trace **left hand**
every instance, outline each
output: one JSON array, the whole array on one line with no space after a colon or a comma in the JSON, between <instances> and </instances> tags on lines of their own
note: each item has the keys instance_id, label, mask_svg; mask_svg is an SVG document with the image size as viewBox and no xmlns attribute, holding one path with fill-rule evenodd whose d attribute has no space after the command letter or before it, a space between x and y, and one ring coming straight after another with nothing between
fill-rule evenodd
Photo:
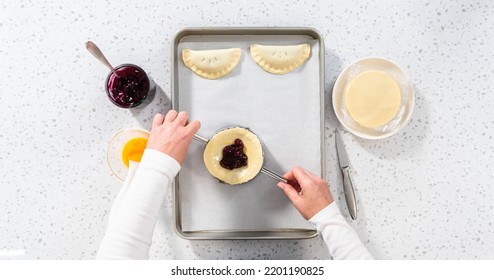
<instances>
[{"instance_id":1,"label":"left hand","mask_svg":"<svg viewBox=\"0 0 494 280\"><path fill-rule=\"evenodd\" d=\"M182 165L192 138L195 133L199 130L201 125L199 121L195 120L189 123L188 120L188 114L184 111L178 113L174 110L170 110L165 116L158 114L154 117L148 141L146 148L153 149L164 153L172 157L181 165Z\"/></svg>"}]
</instances>

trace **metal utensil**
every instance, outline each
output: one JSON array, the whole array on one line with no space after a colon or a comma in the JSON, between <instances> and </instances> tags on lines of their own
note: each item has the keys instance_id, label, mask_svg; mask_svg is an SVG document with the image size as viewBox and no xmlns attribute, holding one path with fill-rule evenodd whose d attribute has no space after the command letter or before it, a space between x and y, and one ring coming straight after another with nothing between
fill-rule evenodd
<instances>
[{"instance_id":1,"label":"metal utensil","mask_svg":"<svg viewBox=\"0 0 494 280\"><path fill-rule=\"evenodd\" d=\"M97 46L97 45L90 41L87 41L85 45L86 45L86 49L96 58L102 63L110 69L112 73L118 77L118 76L115 71L114 68L108 61L102 52Z\"/></svg>"},{"instance_id":2,"label":"metal utensil","mask_svg":"<svg viewBox=\"0 0 494 280\"><path fill-rule=\"evenodd\" d=\"M263 166L260 171L260 172L277 181L292 185L299 193L301 189L299 183L294 180L288 180L282 176L268 169ZM194 134L193 139L208 145L209 140L208 139L196 134Z\"/></svg>"},{"instance_id":3,"label":"metal utensil","mask_svg":"<svg viewBox=\"0 0 494 280\"><path fill-rule=\"evenodd\" d=\"M349 172L350 168L348 159L346 151L345 151L343 143L339 134L337 130L335 130L335 137L337 154L339 162L340 167L343 175L343 186L345 198L350 215L354 221L357 217L357 207L355 195L353 185L350 176Z\"/></svg>"}]
</instances>

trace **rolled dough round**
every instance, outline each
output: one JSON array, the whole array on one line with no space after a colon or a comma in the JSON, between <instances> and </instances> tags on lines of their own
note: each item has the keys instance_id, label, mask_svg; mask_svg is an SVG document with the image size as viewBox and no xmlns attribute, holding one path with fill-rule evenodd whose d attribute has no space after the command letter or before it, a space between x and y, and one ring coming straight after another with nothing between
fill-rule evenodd
<instances>
[{"instance_id":1,"label":"rolled dough round","mask_svg":"<svg viewBox=\"0 0 494 280\"><path fill-rule=\"evenodd\" d=\"M399 84L388 74L382 71L374 70L370 70L361 73L351 80L347 86L345 97L346 108L353 120L366 127L375 128L383 125L387 123L395 117L399 110L401 102L401 90Z\"/></svg>"},{"instance_id":2,"label":"rolled dough round","mask_svg":"<svg viewBox=\"0 0 494 280\"><path fill-rule=\"evenodd\" d=\"M203 158L206 167L211 175L223 182L232 185L242 184L251 180L259 173L263 165L264 156L262 146L256 135L247 129L239 127L234 127L218 132L208 143L204 151ZM234 143L235 139L241 139L244 145L244 152L248 158L248 162L247 166L242 167L231 170L226 169L221 166L220 162L222 158L222 154L223 148Z\"/></svg>"}]
</instances>

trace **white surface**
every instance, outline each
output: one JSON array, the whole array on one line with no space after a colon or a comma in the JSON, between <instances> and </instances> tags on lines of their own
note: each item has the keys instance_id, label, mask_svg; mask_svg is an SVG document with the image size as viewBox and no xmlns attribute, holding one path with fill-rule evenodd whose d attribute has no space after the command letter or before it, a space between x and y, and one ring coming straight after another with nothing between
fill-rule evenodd
<instances>
[{"instance_id":1,"label":"white surface","mask_svg":"<svg viewBox=\"0 0 494 280\"><path fill-rule=\"evenodd\" d=\"M105 150L110 138L121 129L140 125L149 130L152 115L169 107L171 39L176 31L186 26L311 26L322 32L326 45L326 93L330 94L335 78L345 66L361 57L382 56L397 62L412 79L416 95L416 106L410 123L399 133L382 141L367 141L342 133L351 162L359 209L359 219L352 224L372 254L379 259L494 259L494 94L494 4L491 0L473 1L299 1L216 1L206 2L186 1L82 1L74 4L60 1L2 1L0 5L0 100L1 108L0 160L0 249L7 258L92 259L103 234L111 205L121 185L105 165ZM184 241L173 232L169 191L151 250L152 258L193 259L298 259L328 258L327 251L320 239L296 241ZM142 66L164 92L142 111L121 110L107 100L103 86L108 71L84 50L84 42L89 39L97 43L114 64L129 62ZM333 130L338 124L329 103L327 109L327 177L342 212L348 218L335 157Z\"/></svg>"},{"instance_id":2,"label":"white surface","mask_svg":"<svg viewBox=\"0 0 494 280\"><path fill-rule=\"evenodd\" d=\"M316 174L321 174L321 150L320 75L319 46L318 41L308 36L185 36L177 47L179 91L178 103L180 110L188 110L191 119L200 119L202 124L199 134L209 139L218 131L228 126L237 125L249 128L257 135L264 145L264 166L282 175L293 166L298 164L304 166ZM231 186L221 183L208 172L203 161L204 143L194 143L190 148L187 160L179 175L182 201L183 230L250 230L276 228L311 228L310 224L299 214L273 179L261 174L249 182L236 186ZM263 70L251 57L249 49L251 43L292 45L306 43L311 44L312 54L305 64L285 75L274 75ZM232 48L237 47L243 51L240 62L230 74L218 80L209 80L198 76L181 62L182 49L196 50Z\"/></svg>"}]
</instances>

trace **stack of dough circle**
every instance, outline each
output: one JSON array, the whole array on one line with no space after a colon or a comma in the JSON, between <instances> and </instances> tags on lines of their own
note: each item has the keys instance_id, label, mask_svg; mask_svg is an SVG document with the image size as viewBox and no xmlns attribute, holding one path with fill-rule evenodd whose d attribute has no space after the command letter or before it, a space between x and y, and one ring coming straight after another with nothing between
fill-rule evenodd
<instances>
[{"instance_id":1,"label":"stack of dough circle","mask_svg":"<svg viewBox=\"0 0 494 280\"><path fill-rule=\"evenodd\" d=\"M223 182L232 185L241 184L249 181L255 177L260 171L263 165L263 159L264 159L262 147L260 141L256 135L247 129L238 127L230 128L221 131L211 138L206 146L203 157L205 165L211 175ZM223 168L220 164L223 148L234 143L235 139L240 139L244 144L244 152L247 156L248 160L247 166L242 167L231 170Z\"/></svg>"},{"instance_id":2,"label":"stack of dough circle","mask_svg":"<svg viewBox=\"0 0 494 280\"><path fill-rule=\"evenodd\" d=\"M382 71L370 70L359 74L351 80L347 86L345 97L346 108L351 118L363 126L371 128L376 128L384 125L393 119L397 114L399 110L401 102L401 90L399 84L388 74Z\"/></svg>"}]
</instances>

